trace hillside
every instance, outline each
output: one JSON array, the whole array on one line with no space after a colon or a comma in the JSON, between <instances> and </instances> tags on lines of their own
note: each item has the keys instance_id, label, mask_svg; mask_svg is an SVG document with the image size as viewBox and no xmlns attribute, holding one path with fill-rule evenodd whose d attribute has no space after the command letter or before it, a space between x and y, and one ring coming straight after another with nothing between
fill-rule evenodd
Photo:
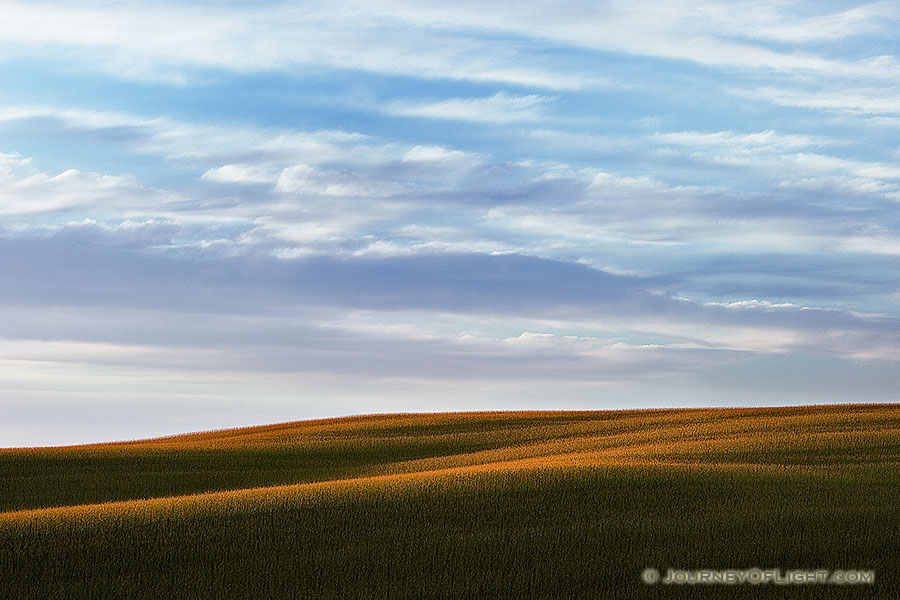
<instances>
[{"instance_id":1,"label":"hillside","mask_svg":"<svg viewBox=\"0 0 900 600\"><path fill-rule=\"evenodd\" d=\"M900 407L891 404L794 408L560 412L518 412L383 415L299 422L111 444L0 451L0 596L11 598L139 597L150 598L379 598L466 597L509 598L682 596L698 592L690 586L647 586L639 578L644 568L874 569L876 585L704 586L703 595L711 597L890 597L898 578L892 556L900 544L900 470Z\"/></svg>"}]
</instances>

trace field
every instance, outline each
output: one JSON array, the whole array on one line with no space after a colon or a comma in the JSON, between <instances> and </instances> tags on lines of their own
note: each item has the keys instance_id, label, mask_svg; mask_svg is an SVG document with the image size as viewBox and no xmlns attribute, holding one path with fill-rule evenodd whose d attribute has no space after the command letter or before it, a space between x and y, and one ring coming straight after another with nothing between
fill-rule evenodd
<instances>
[{"instance_id":1,"label":"field","mask_svg":"<svg viewBox=\"0 0 900 600\"><path fill-rule=\"evenodd\" d=\"M900 598L900 405L846 405L790 408L563 412L516 412L382 415L310 421L120 443L57 448L0 450L0 598L218 598ZM873 570L873 584L837 585L647 585L640 576L647 567L688 569Z\"/></svg>"}]
</instances>

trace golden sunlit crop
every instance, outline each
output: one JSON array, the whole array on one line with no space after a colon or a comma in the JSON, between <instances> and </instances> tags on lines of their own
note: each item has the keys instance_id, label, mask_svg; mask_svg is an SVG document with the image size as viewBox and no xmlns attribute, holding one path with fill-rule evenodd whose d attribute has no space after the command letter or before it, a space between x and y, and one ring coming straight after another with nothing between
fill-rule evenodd
<instances>
[{"instance_id":1,"label":"golden sunlit crop","mask_svg":"<svg viewBox=\"0 0 900 600\"><path fill-rule=\"evenodd\" d=\"M515 412L379 415L300 422L110 444L0 451L0 530L3 597L92 597L115 589L129 597L189 598L214 597L596 597L627 589L632 598L651 593L637 576L645 566L720 567L860 567L890 574L885 549L897 546L900 449L900 408L891 404L786 408L563 412ZM842 598L847 587L805 591ZM738 592L707 590L715 598Z\"/></svg>"}]
</instances>

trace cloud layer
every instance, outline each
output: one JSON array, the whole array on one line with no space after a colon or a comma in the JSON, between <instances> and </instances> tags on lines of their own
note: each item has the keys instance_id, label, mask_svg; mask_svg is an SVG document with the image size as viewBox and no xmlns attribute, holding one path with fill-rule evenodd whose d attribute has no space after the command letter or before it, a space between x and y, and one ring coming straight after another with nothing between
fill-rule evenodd
<instances>
[{"instance_id":1,"label":"cloud layer","mask_svg":"<svg viewBox=\"0 0 900 600\"><path fill-rule=\"evenodd\" d=\"M317 6L300 3L112 3L0 2L0 257L0 404L10 440L27 443L97 439L96 414L117 413L116 437L356 412L477 408L630 406L897 400L895 369L900 359L900 190L898 10L890 1L824 7L812 2L682 3L614 2L595 5L534 1L511 8L474 3L346 1ZM41 418L28 404L96 416L75 421L85 434L40 433ZM793 368L779 383L757 374ZM155 402L171 415L151 419Z\"/></svg>"}]
</instances>

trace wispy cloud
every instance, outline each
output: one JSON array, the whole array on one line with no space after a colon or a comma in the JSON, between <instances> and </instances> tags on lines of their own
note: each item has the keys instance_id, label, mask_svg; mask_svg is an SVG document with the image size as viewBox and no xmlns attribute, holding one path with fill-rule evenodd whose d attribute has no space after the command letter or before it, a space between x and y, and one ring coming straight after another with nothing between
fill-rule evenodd
<instances>
[{"instance_id":1,"label":"wispy cloud","mask_svg":"<svg viewBox=\"0 0 900 600\"><path fill-rule=\"evenodd\" d=\"M774 2L761 5L757 4L757 10L744 13L744 18L738 21L732 19L731 27L749 37L779 41L785 43L802 44L821 41L833 41L869 33L888 33L891 22L898 20L895 7L891 2L874 2L827 14L815 14L804 17L786 19L785 10L786 6L781 3ZM728 27L728 18L723 14L722 24ZM723 13L729 9L723 9Z\"/></svg>"},{"instance_id":2,"label":"wispy cloud","mask_svg":"<svg viewBox=\"0 0 900 600\"><path fill-rule=\"evenodd\" d=\"M616 2L597 6L588 4L573 6L548 1L528 3L513 13L497 8L479 5L479 11L472 10L472 2L453 9L430 2L421 2L400 6L380 4L377 9L416 24L463 28L478 28L515 33L519 35L589 48L695 62L716 67L759 68L790 72L798 71L851 74L878 77L892 77L895 69L883 61L862 62L831 59L810 52L778 51L751 42L760 39L771 39L798 44L845 37L868 32L884 31L885 19L897 19L890 3L877 3L846 11L804 18L782 3L742 2L726 6L714 1L668 3L664 6L648 2ZM743 17L735 20L735 12Z\"/></svg>"},{"instance_id":3,"label":"wispy cloud","mask_svg":"<svg viewBox=\"0 0 900 600\"><path fill-rule=\"evenodd\" d=\"M737 94L756 98L782 106L822 109L832 112L844 111L869 115L897 115L900 110L900 90L895 85L886 88L882 86L863 88L851 84L838 89L823 89L817 86L805 87L783 87L765 86L749 90L735 90ZM892 65L889 70L900 74L900 68Z\"/></svg>"},{"instance_id":4,"label":"wispy cloud","mask_svg":"<svg viewBox=\"0 0 900 600\"><path fill-rule=\"evenodd\" d=\"M297 68L317 64L390 73L501 82L570 90L597 76L582 72L557 73L535 54L478 32L503 32L520 37L601 50L689 61L717 67L758 68L891 78L897 69L888 57L867 61L833 59L810 53L777 51L751 42L759 39L804 44L881 31L894 14L889 3L870 4L845 11L803 18L781 3L740 3L727 9L717 2L674 3L661 6L657 3L637 2L574 6L550 2L528 2L512 13L495 7L465 3L452 9L434 2L419 2L407 4L338 2L314 9L286 4L220 9L205 6L67 5L5 1L2 37L30 49L51 46L84 49L107 64L109 69L127 77L155 77L179 82L192 76L183 69L218 68L242 71ZM747 17L735 21L735 11Z\"/></svg>"},{"instance_id":5,"label":"wispy cloud","mask_svg":"<svg viewBox=\"0 0 900 600\"><path fill-rule=\"evenodd\" d=\"M418 117L494 123L534 122L546 119L540 108L553 99L538 95L516 96L501 91L492 96L484 98L455 98L432 103L414 104L395 103L387 106L386 111L390 114Z\"/></svg>"},{"instance_id":6,"label":"wispy cloud","mask_svg":"<svg viewBox=\"0 0 900 600\"><path fill-rule=\"evenodd\" d=\"M821 136L794 134L785 134L771 130L747 133L739 133L731 130L711 132L691 131L664 133L659 133L653 136L653 140L663 144L673 144L691 148L704 147L712 147L728 149L732 151L778 153L805 148L839 145L845 142Z\"/></svg>"},{"instance_id":7,"label":"wispy cloud","mask_svg":"<svg viewBox=\"0 0 900 600\"><path fill-rule=\"evenodd\" d=\"M488 81L566 89L582 85L576 74L564 75L542 65L540 61L522 52L496 52L496 44L485 38L440 30L426 31L407 25L393 15L368 6L361 10L340 1L315 9L285 4L223 9L206 6L148 5L79 6L4 2L4 20L0 28L0 36L32 52L62 47L81 50L96 64L121 77L166 81L178 84L189 83L198 76L197 71L211 68L242 72L279 70L294 71L316 65L422 77Z\"/></svg>"}]
</instances>

